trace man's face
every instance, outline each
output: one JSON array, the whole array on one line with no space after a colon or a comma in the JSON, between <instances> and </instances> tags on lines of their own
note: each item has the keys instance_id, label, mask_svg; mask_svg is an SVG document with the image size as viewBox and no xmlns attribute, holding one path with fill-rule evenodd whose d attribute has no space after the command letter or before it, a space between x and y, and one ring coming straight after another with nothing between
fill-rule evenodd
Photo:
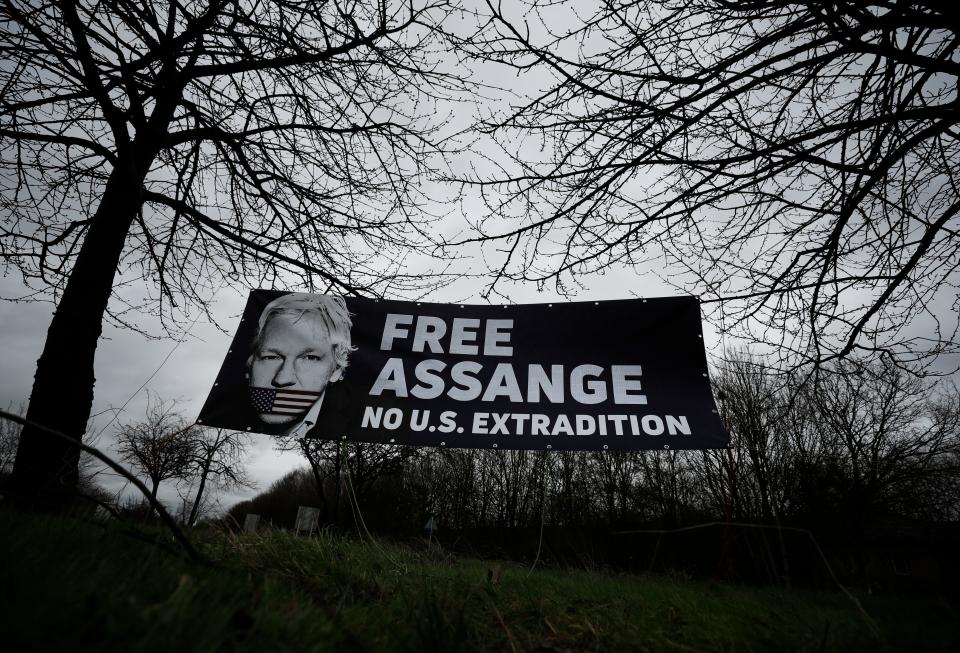
<instances>
[{"instance_id":1,"label":"man's face","mask_svg":"<svg viewBox=\"0 0 960 653\"><path fill-rule=\"evenodd\" d=\"M343 371L337 364L332 344L318 317L308 314L302 316L278 314L269 319L265 326L259 350L254 352L249 374L250 387L298 390L323 393L328 383L340 379ZM276 415L260 414L261 419L267 424L279 424L288 423L298 419L299 415Z\"/></svg>"}]
</instances>

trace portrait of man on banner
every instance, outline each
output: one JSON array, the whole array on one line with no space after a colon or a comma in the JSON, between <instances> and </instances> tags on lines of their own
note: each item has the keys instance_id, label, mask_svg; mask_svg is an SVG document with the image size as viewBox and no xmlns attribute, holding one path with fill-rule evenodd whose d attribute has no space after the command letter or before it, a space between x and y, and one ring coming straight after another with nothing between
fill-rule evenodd
<instances>
[{"instance_id":1,"label":"portrait of man on banner","mask_svg":"<svg viewBox=\"0 0 960 653\"><path fill-rule=\"evenodd\" d=\"M344 300L341 296L300 293L290 293L279 297L268 303L261 313L246 365L246 378L249 389L250 408L264 426L262 430L294 438L311 437L335 438L339 433L311 434L322 410L328 415L337 414L337 385L343 380L350 356L355 349L351 343L352 320Z\"/></svg>"},{"instance_id":2,"label":"portrait of man on banner","mask_svg":"<svg viewBox=\"0 0 960 653\"><path fill-rule=\"evenodd\" d=\"M284 443L302 438L419 446L504 449L611 450L690 449L725 448L729 442L712 396L697 298L679 297L580 303L513 305L462 305L252 289L230 347L197 421L204 425L269 434Z\"/></svg>"}]
</instances>

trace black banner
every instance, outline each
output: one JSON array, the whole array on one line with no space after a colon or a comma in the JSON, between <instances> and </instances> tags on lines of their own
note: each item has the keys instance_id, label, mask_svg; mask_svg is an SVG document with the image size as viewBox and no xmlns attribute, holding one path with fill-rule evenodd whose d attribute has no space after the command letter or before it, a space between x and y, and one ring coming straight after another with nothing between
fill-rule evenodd
<instances>
[{"instance_id":1,"label":"black banner","mask_svg":"<svg viewBox=\"0 0 960 653\"><path fill-rule=\"evenodd\" d=\"M710 390L698 301L691 297L522 305L459 305L392 301L260 290L252 292L230 349L197 422L205 425L289 436L415 445L481 448L587 450L700 449L727 447L728 442Z\"/></svg>"}]
</instances>

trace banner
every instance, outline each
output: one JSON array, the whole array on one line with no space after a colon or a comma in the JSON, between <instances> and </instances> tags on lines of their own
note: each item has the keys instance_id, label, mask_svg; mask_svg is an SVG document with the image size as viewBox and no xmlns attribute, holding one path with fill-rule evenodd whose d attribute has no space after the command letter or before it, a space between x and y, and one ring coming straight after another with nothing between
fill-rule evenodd
<instances>
[{"instance_id":1,"label":"banner","mask_svg":"<svg viewBox=\"0 0 960 653\"><path fill-rule=\"evenodd\" d=\"M728 441L711 394L697 299L690 297L521 305L458 305L395 301L261 290L251 292L235 337L197 422L205 425L286 436L443 447L582 450L699 449L727 447Z\"/></svg>"}]
</instances>

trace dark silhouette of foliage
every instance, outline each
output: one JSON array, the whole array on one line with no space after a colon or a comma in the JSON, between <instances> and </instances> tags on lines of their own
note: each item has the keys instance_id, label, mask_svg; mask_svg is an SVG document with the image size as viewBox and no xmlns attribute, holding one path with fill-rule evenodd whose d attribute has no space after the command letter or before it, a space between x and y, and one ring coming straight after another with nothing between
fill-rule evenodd
<instances>
[{"instance_id":1,"label":"dark silhouette of foliage","mask_svg":"<svg viewBox=\"0 0 960 653\"><path fill-rule=\"evenodd\" d=\"M952 383L924 381L892 364L868 363L852 359L823 366L818 376L773 374L758 356L733 351L714 374L721 414L731 435L731 448L713 451L587 452L425 449L372 476L367 491L356 494L361 511L385 531L418 531L432 514L444 530L539 528L541 522L554 527L632 528L653 523L669 528L710 520L731 520L771 524L789 523L856 537L874 522L885 520L940 522L956 520L960 484L960 393ZM292 521L297 505L280 495L297 496L302 505L323 505L312 469L298 470L296 491L291 476L269 491L272 513ZM334 457L316 461L328 501L335 495ZM341 501L349 507L345 464L341 471ZM327 452L350 451L338 443L312 442L318 448L328 446ZM348 508L339 523L351 525ZM329 510L325 523L336 521Z\"/></svg>"},{"instance_id":2,"label":"dark silhouette of foliage","mask_svg":"<svg viewBox=\"0 0 960 653\"><path fill-rule=\"evenodd\" d=\"M264 526L271 525L275 527L290 528L294 526L298 506L316 506L319 499L312 475L308 469L297 469L287 474L273 483L269 488L252 499L235 504L227 512L229 521L238 526L242 525L247 514L259 514Z\"/></svg>"}]
</instances>

